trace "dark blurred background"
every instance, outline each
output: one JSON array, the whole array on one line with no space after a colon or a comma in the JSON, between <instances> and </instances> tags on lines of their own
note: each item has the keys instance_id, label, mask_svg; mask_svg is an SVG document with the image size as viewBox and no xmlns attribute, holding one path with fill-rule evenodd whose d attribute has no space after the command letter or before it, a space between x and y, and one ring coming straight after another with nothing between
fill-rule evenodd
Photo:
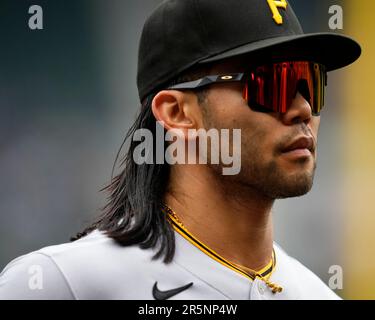
<instances>
[{"instance_id":1,"label":"dark blurred background","mask_svg":"<svg viewBox=\"0 0 375 320\"><path fill-rule=\"evenodd\" d=\"M0 258L0 271L13 258L45 246L69 241L69 237L79 231L97 215L105 202L105 194L99 192L109 181L116 154L139 108L136 80L138 43L144 20L161 1L157 0L33 0L0 0ZM313 191L302 198L279 201L274 209L276 224L276 240L291 254L308 266L328 284L330 265L341 265L348 276L356 277L356 270L346 245L348 241L347 226L355 212L347 212L345 202L348 191L342 173L356 165L347 164L348 145L345 137L348 112L338 112L338 109L347 110L344 91L351 71L340 71L330 74L326 108L323 114L320 134L318 168ZM290 0L306 32L330 31L328 25L328 8L333 4L342 6L346 15L347 4L340 0L331 1L323 0ZM364 285L359 290L355 281L349 281L336 293L347 298L374 298L375 294ZM43 8L44 30L32 30L28 27L29 7L36 4ZM349 26L361 18L345 16L344 33L353 35L356 31ZM351 5L357 9L370 1L363 0ZM366 261L366 270L372 271L375 261ZM374 241L371 237L367 251L372 252Z\"/></svg>"}]
</instances>

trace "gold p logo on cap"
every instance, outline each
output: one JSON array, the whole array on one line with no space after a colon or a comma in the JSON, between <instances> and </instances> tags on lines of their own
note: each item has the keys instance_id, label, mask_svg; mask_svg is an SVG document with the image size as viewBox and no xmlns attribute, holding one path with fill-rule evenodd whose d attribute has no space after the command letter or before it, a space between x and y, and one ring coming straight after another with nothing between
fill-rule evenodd
<instances>
[{"instance_id":1,"label":"gold p logo on cap","mask_svg":"<svg viewBox=\"0 0 375 320\"><path fill-rule=\"evenodd\" d=\"M283 19L278 9L279 8L287 9L287 4L286 0L282 0L278 1L274 0L267 0L269 6L273 14L273 18L278 25L280 25L283 23Z\"/></svg>"}]
</instances>

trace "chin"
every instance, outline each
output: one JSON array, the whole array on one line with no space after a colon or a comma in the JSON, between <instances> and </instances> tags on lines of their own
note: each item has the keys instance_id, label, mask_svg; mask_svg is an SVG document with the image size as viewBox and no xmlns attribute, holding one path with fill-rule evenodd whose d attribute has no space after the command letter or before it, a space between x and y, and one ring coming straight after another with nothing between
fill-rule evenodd
<instances>
[{"instance_id":1,"label":"chin","mask_svg":"<svg viewBox=\"0 0 375 320\"><path fill-rule=\"evenodd\" d=\"M300 197L305 195L309 192L310 192L312 188L310 187L301 187L298 189L290 190L286 190L282 193L278 194L280 195L275 194L274 199L285 199L289 198Z\"/></svg>"},{"instance_id":2,"label":"chin","mask_svg":"<svg viewBox=\"0 0 375 320\"><path fill-rule=\"evenodd\" d=\"M302 176L296 176L288 177L287 181L282 182L279 184L275 184L272 191L273 195L275 199L282 199L295 197L299 197L305 195L312 190L313 182L313 177L310 175L306 175Z\"/></svg>"}]
</instances>

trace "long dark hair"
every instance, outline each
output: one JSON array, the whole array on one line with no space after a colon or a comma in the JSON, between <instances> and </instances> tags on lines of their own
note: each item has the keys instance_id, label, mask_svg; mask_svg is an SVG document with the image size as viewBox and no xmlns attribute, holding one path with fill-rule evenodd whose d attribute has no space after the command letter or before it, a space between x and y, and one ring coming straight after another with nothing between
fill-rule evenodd
<instances>
[{"instance_id":1,"label":"long dark hair","mask_svg":"<svg viewBox=\"0 0 375 320\"><path fill-rule=\"evenodd\" d=\"M152 259L157 259L164 256L163 262L168 263L172 261L175 251L175 237L174 232L162 208L164 197L169 183L170 165L166 163L162 164L156 164L156 154L153 154L153 164L137 164L133 159L134 150L142 142L133 140L134 133L140 129L146 129L152 132L154 148L156 148L156 121L151 108L152 101L155 94L150 94L143 102L138 117L127 133L118 153L112 170L111 181L107 186L100 190L109 193L106 204L102 210L103 214L88 227L71 239L71 241L77 240L97 229L101 231L121 245L128 246L138 243L142 249L159 247ZM172 81L171 84L194 80L207 74L211 68L211 64L191 69ZM130 139L130 147L121 161L122 172L113 177L113 172L123 146ZM204 103L206 96L206 89L195 90L200 105ZM164 150L169 146L165 143Z\"/></svg>"},{"instance_id":2,"label":"long dark hair","mask_svg":"<svg viewBox=\"0 0 375 320\"><path fill-rule=\"evenodd\" d=\"M107 204L102 208L103 214L87 228L70 239L74 241L97 229L104 232L123 246L138 244L144 249L156 246L160 239L159 249L152 259L156 259L164 255L164 262L170 262L174 254L174 233L161 208L169 177L170 168L168 164L148 164L136 164L133 158L134 149L142 142L131 140L129 149L121 161L123 171L114 177L112 172L111 182L101 190L109 193ZM137 119L127 133L123 143L117 155L114 167L116 164L122 147L134 134L139 129L147 129L152 132L154 139L154 149L156 144L156 120L151 110L152 95L143 102Z\"/></svg>"}]
</instances>

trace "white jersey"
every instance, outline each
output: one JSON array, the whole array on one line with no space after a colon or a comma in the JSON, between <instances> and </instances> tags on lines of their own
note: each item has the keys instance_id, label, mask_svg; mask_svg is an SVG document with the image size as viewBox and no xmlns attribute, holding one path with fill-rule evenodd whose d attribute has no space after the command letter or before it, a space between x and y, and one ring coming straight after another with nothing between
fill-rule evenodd
<instances>
[{"instance_id":1,"label":"white jersey","mask_svg":"<svg viewBox=\"0 0 375 320\"><path fill-rule=\"evenodd\" d=\"M20 257L8 264L0 275L0 299L121 299L138 300L161 299L232 300L315 299L340 299L318 277L300 263L286 254L277 244L273 245L276 262L269 280L281 286L283 290L279 293L273 293L267 284L259 278L252 280L220 263L176 232L176 252L172 262L166 265L161 259L151 260L156 249L142 249L137 245L123 247L99 231L95 231L76 242L47 247Z\"/></svg>"}]
</instances>

